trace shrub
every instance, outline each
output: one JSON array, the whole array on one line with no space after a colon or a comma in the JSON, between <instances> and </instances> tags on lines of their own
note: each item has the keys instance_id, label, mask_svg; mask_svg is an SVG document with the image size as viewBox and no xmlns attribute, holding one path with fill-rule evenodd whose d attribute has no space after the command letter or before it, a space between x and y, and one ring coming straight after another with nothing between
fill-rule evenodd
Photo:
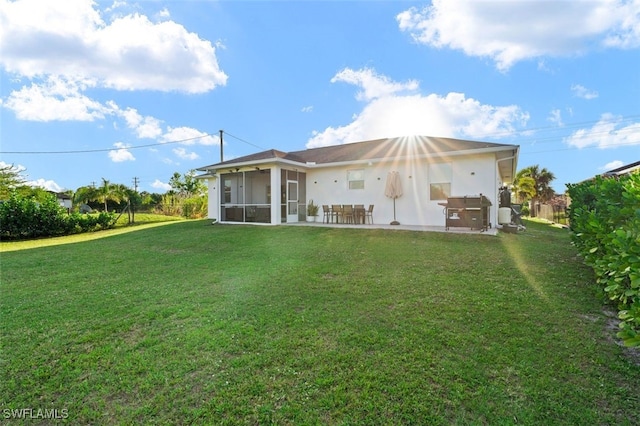
<instances>
[{"instance_id":1,"label":"shrub","mask_svg":"<svg viewBox=\"0 0 640 426\"><path fill-rule=\"evenodd\" d=\"M188 198L184 199L182 209L183 207L182 215L183 217L192 219L205 217L207 212L207 197L195 196Z\"/></svg>"},{"instance_id":2,"label":"shrub","mask_svg":"<svg viewBox=\"0 0 640 426\"><path fill-rule=\"evenodd\" d=\"M192 219L206 217L207 211L208 197L202 196L185 197L179 194L167 194L162 197L162 202L156 206L156 211L158 214L162 214L170 216L180 216Z\"/></svg>"},{"instance_id":3,"label":"shrub","mask_svg":"<svg viewBox=\"0 0 640 426\"><path fill-rule=\"evenodd\" d=\"M0 239L26 239L44 237L67 235L75 233L111 228L114 222L114 214L101 212L98 216L74 214L70 215L58 204L55 196L50 194L39 202L33 198L23 196L17 193L12 193L9 199L0 204Z\"/></svg>"},{"instance_id":4,"label":"shrub","mask_svg":"<svg viewBox=\"0 0 640 426\"><path fill-rule=\"evenodd\" d=\"M570 226L573 242L585 259L585 263L593 268L597 278L597 282L603 289L608 298L617 305L621 321L618 335L628 346L640 346L640 173L616 178L605 179L600 177L590 181L568 186L568 192L571 198L571 206L569 210Z\"/></svg>"}]
</instances>

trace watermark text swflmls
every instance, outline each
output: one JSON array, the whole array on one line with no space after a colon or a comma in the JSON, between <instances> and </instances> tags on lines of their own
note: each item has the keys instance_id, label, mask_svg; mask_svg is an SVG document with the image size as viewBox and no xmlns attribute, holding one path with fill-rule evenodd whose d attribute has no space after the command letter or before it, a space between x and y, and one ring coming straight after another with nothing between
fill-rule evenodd
<instances>
[{"instance_id":1,"label":"watermark text swflmls","mask_svg":"<svg viewBox=\"0 0 640 426\"><path fill-rule=\"evenodd\" d=\"M50 409L19 408L15 409L2 409L2 417L5 419L65 419L69 417L68 410L67 408L59 409Z\"/></svg>"}]
</instances>

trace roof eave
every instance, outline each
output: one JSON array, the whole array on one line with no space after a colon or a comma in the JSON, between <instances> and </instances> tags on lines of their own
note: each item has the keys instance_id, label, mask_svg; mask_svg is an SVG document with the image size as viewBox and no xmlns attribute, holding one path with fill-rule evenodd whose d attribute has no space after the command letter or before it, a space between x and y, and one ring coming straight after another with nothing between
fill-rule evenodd
<instances>
[{"instance_id":1,"label":"roof eave","mask_svg":"<svg viewBox=\"0 0 640 426\"><path fill-rule=\"evenodd\" d=\"M276 157L262 159L238 162L227 162L224 164L215 164L196 169L204 172L215 173L219 170L253 167L268 164L283 164L292 165L296 167L308 168L314 165L311 163L302 163L297 161Z\"/></svg>"}]
</instances>

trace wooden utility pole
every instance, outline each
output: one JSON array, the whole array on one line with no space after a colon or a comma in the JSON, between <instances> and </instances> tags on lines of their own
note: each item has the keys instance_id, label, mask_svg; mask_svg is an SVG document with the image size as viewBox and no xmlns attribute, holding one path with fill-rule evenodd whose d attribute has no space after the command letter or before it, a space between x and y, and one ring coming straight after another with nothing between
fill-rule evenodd
<instances>
[{"instance_id":1,"label":"wooden utility pole","mask_svg":"<svg viewBox=\"0 0 640 426\"><path fill-rule=\"evenodd\" d=\"M130 200L131 210L131 223L135 223L135 202L136 198L134 195L134 200L132 204ZM133 180L134 188L135 195L137 196L138 190L139 178L134 176Z\"/></svg>"},{"instance_id":2,"label":"wooden utility pole","mask_svg":"<svg viewBox=\"0 0 640 426\"><path fill-rule=\"evenodd\" d=\"M223 130L219 130L220 148L220 162L223 162L223 132L224 132Z\"/></svg>"}]
</instances>

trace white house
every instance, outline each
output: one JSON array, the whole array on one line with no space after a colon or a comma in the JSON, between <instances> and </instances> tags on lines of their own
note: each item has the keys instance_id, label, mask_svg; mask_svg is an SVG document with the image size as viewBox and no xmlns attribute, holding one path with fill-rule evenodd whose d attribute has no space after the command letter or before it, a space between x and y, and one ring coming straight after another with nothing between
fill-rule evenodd
<instances>
[{"instance_id":1,"label":"white house","mask_svg":"<svg viewBox=\"0 0 640 426\"><path fill-rule=\"evenodd\" d=\"M269 150L202 167L197 170L204 172L199 178L207 179L209 195L209 218L225 223L247 222L269 224L293 223L305 220L307 202L313 200L317 205L354 204L374 205L373 223L389 223L394 220L394 201L384 195L388 173L392 171L398 172L403 194L395 200L396 218L405 225L446 226L442 203L449 197L485 195L493 205L489 209L489 223L497 224L498 191L501 186L510 184L515 175L520 146L436 137L415 136L374 140L291 152Z\"/></svg>"},{"instance_id":2,"label":"white house","mask_svg":"<svg viewBox=\"0 0 640 426\"><path fill-rule=\"evenodd\" d=\"M67 212L70 212L72 207L72 198L68 195L64 193L51 191L47 191L56 196L56 199L59 205L67 210Z\"/></svg>"}]
</instances>

